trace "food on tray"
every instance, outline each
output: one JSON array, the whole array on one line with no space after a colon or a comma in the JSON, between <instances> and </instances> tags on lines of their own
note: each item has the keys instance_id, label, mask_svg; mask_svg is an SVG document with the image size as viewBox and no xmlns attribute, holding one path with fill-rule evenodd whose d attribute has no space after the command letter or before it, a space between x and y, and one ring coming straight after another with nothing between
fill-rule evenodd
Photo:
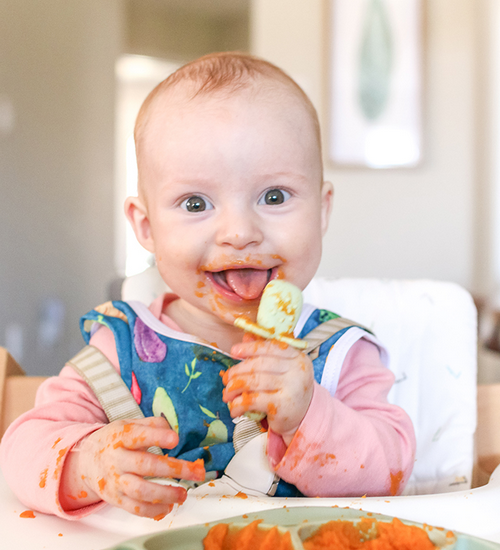
<instances>
[{"instance_id":1,"label":"food on tray","mask_svg":"<svg viewBox=\"0 0 500 550\"><path fill-rule=\"evenodd\" d=\"M211 528L203 541L204 550L293 550L290 533L287 531L283 532L276 526L270 528L259 525L263 520L257 520L243 527L231 527L230 525L223 523L218 524Z\"/></svg>"},{"instance_id":2,"label":"food on tray","mask_svg":"<svg viewBox=\"0 0 500 550\"><path fill-rule=\"evenodd\" d=\"M304 550L352 550L356 549L365 550L433 550L437 548L430 540L425 530L419 527L405 524L396 518L390 523L382 522L369 518L363 518L357 523L340 520L331 521L322 525L310 536L303 541Z\"/></svg>"},{"instance_id":3,"label":"food on tray","mask_svg":"<svg viewBox=\"0 0 500 550\"><path fill-rule=\"evenodd\" d=\"M269 282L265 288L259 306L257 316L257 323L254 323L244 316L237 318L234 323L238 327L264 338L278 340L300 349L304 349L308 346L305 341L293 338L293 331L298 321L302 307L302 293L298 287L282 279L278 279Z\"/></svg>"}]
</instances>

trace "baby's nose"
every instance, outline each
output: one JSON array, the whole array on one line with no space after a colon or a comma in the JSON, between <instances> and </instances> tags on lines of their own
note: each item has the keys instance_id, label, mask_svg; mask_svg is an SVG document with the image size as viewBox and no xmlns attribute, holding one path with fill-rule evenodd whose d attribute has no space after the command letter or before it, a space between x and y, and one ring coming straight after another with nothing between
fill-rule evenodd
<instances>
[{"instance_id":1,"label":"baby's nose","mask_svg":"<svg viewBox=\"0 0 500 550\"><path fill-rule=\"evenodd\" d=\"M255 214L233 210L234 211L221 214L218 223L216 241L219 246L231 246L236 249L240 250L248 246L260 244L263 239L263 228L258 218Z\"/></svg>"}]
</instances>

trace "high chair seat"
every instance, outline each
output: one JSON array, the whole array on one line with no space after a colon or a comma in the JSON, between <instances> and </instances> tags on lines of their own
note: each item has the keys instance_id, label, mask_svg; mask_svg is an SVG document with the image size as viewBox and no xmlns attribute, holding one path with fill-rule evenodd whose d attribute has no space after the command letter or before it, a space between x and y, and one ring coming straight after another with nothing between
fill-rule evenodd
<instances>
[{"instance_id":1,"label":"high chair seat","mask_svg":"<svg viewBox=\"0 0 500 550\"><path fill-rule=\"evenodd\" d=\"M336 279L314 278L304 292L304 301L354 320L370 328L387 348L390 358L390 367L397 379L389 395L389 400L405 409L413 421L417 440L417 452L414 470L405 490L405 494L424 494L466 490L471 486L474 453L474 434L476 426L477 313L470 293L454 283L423 280ZM150 268L139 275L126 279L122 288L123 299L142 301L147 304L167 289L155 268Z\"/></svg>"}]
</instances>

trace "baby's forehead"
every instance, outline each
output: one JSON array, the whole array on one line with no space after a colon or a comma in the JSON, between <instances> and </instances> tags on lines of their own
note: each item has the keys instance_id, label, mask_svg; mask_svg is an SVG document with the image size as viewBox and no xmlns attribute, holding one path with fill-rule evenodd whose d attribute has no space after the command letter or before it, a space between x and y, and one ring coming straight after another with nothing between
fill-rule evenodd
<instances>
[{"instance_id":1,"label":"baby's forehead","mask_svg":"<svg viewBox=\"0 0 500 550\"><path fill-rule=\"evenodd\" d=\"M273 104L280 106L286 105L290 111L309 111L307 104L294 88L286 83L263 77L258 81L247 83L234 89L226 88L209 91L200 91L198 83L190 81L179 82L174 86L161 90L150 104L148 109L144 115L144 130L147 130L147 124L157 119L168 119L169 115L174 116L178 113L187 110L191 112L215 109L223 109L227 105L237 101L240 109L250 108L254 110L267 109Z\"/></svg>"}]
</instances>

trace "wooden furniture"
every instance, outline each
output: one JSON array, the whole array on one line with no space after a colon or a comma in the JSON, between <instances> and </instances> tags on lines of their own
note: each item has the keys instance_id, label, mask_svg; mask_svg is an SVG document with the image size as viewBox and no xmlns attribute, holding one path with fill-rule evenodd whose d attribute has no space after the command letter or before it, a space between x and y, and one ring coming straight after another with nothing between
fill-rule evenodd
<instances>
[{"instance_id":1,"label":"wooden furniture","mask_svg":"<svg viewBox=\"0 0 500 550\"><path fill-rule=\"evenodd\" d=\"M5 348L0 347L0 439L9 425L9 424L19 416L34 406L36 392L39 386L47 377L42 377L26 376L24 371L8 352Z\"/></svg>"},{"instance_id":2,"label":"wooden furniture","mask_svg":"<svg viewBox=\"0 0 500 550\"><path fill-rule=\"evenodd\" d=\"M475 466L473 486L483 486L488 480L495 467L500 464L500 384L486 384L478 386L478 423L476 432L475 447Z\"/></svg>"}]
</instances>

